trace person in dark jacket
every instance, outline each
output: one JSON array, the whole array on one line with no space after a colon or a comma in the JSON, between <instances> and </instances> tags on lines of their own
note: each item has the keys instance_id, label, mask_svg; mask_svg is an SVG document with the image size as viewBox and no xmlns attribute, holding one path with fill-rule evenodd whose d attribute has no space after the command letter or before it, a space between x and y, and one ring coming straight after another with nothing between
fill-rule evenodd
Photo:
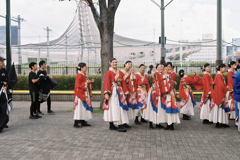
<instances>
[{"instance_id":1,"label":"person in dark jacket","mask_svg":"<svg viewBox=\"0 0 240 160\"><path fill-rule=\"evenodd\" d=\"M30 113L29 119L34 119L43 118L37 114L36 111L39 101L38 100L39 95L38 92L39 90L38 85L39 79L36 73L35 73L37 69L37 64L35 62L31 62L29 65L29 67L31 70L29 73L29 91L31 96L31 100Z\"/></svg>"},{"instance_id":2,"label":"person in dark jacket","mask_svg":"<svg viewBox=\"0 0 240 160\"><path fill-rule=\"evenodd\" d=\"M150 65L149 68L148 74L152 74L153 66L154 65Z\"/></svg>"},{"instance_id":3,"label":"person in dark jacket","mask_svg":"<svg viewBox=\"0 0 240 160\"><path fill-rule=\"evenodd\" d=\"M41 74L45 76L45 77L45 81L47 77L47 73L45 69L46 67L46 62L43 60L39 62L39 65L40 69L37 73L38 76L42 75ZM50 114L54 114L54 113L51 109L51 100L50 93L47 100L47 108L48 106L47 110L48 109L47 113ZM40 111L40 102L37 109L37 113L39 114L43 114L42 115L44 114ZM43 85L47 85L44 80L44 79L42 80L41 81L40 79L40 86ZM52 76L48 76L48 78L53 78ZM43 84L41 84L41 83L45 83Z\"/></svg>"},{"instance_id":4,"label":"person in dark jacket","mask_svg":"<svg viewBox=\"0 0 240 160\"><path fill-rule=\"evenodd\" d=\"M1 89L0 94L0 133L4 128L8 128L8 126L7 124L9 120L9 112L7 98L6 94L8 78L8 73L6 69L1 67L5 66L4 65L4 60L6 60L2 57L0 57L0 91Z\"/></svg>"}]
</instances>

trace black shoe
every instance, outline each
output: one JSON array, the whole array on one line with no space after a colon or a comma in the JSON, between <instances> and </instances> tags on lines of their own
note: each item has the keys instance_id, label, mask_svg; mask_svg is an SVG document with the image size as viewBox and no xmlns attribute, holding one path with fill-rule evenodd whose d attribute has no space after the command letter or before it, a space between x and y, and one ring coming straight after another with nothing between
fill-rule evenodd
<instances>
[{"instance_id":1,"label":"black shoe","mask_svg":"<svg viewBox=\"0 0 240 160\"><path fill-rule=\"evenodd\" d=\"M223 128L221 124L217 123L216 123L215 127L218 128Z\"/></svg>"},{"instance_id":2,"label":"black shoe","mask_svg":"<svg viewBox=\"0 0 240 160\"><path fill-rule=\"evenodd\" d=\"M83 128L77 124L73 124L75 125L72 127L77 128Z\"/></svg>"},{"instance_id":3,"label":"black shoe","mask_svg":"<svg viewBox=\"0 0 240 160\"><path fill-rule=\"evenodd\" d=\"M37 119L39 118L35 115L31 115L30 114L29 119Z\"/></svg>"},{"instance_id":4,"label":"black shoe","mask_svg":"<svg viewBox=\"0 0 240 160\"><path fill-rule=\"evenodd\" d=\"M82 126L84 126L87 127L92 125L88 124L87 123L85 120L82 120L81 125Z\"/></svg>"},{"instance_id":5,"label":"black shoe","mask_svg":"<svg viewBox=\"0 0 240 160\"><path fill-rule=\"evenodd\" d=\"M224 128L230 128L230 126L226 124L225 124L220 125Z\"/></svg>"},{"instance_id":6,"label":"black shoe","mask_svg":"<svg viewBox=\"0 0 240 160\"><path fill-rule=\"evenodd\" d=\"M37 113L39 116L39 114L43 115L45 114L40 111L38 111Z\"/></svg>"},{"instance_id":7,"label":"black shoe","mask_svg":"<svg viewBox=\"0 0 240 160\"><path fill-rule=\"evenodd\" d=\"M147 121L143 118L141 116L141 122L144 123L148 123L148 121Z\"/></svg>"},{"instance_id":8,"label":"black shoe","mask_svg":"<svg viewBox=\"0 0 240 160\"><path fill-rule=\"evenodd\" d=\"M168 130L174 130L174 127L172 123L170 126L170 129Z\"/></svg>"},{"instance_id":9,"label":"black shoe","mask_svg":"<svg viewBox=\"0 0 240 160\"><path fill-rule=\"evenodd\" d=\"M205 119L203 120L203 124L209 124L209 120Z\"/></svg>"},{"instance_id":10,"label":"black shoe","mask_svg":"<svg viewBox=\"0 0 240 160\"><path fill-rule=\"evenodd\" d=\"M122 132L127 132L126 128L125 130L123 126L124 125L119 125L117 129L117 131Z\"/></svg>"},{"instance_id":11,"label":"black shoe","mask_svg":"<svg viewBox=\"0 0 240 160\"><path fill-rule=\"evenodd\" d=\"M164 129L165 127L160 124L158 124L157 126L156 124L156 128L160 129Z\"/></svg>"},{"instance_id":12,"label":"black shoe","mask_svg":"<svg viewBox=\"0 0 240 160\"><path fill-rule=\"evenodd\" d=\"M212 124L214 123L209 121L210 126Z\"/></svg>"},{"instance_id":13,"label":"black shoe","mask_svg":"<svg viewBox=\"0 0 240 160\"><path fill-rule=\"evenodd\" d=\"M170 125L166 125L168 126L162 130L170 130L171 125L170 127Z\"/></svg>"},{"instance_id":14,"label":"black shoe","mask_svg":"<svg viewBox=\"0 0 240 160\"><path fill-rule=\"evenodd\" d=\"M110 126L109 129L112 130L117 130L118 128L112 123L114 122L110 122Z\"/></svg>"},{"instance_id":15,"label":"black shoe","mask_svg":"<svg viewBox=\"0 0 240 160\"><path fill-rule=\"evenodd\" d=\"M124 128L130 128L132 127L125 123L123 124Z\"/></svg>"},{"instance_id":16,"label":"black shoe","mask_svg":"<svg viewBox=\"0 0 240 160\"><path fill-rule=\"evenodd\" d=\"M141 121L140 123L137 117L136 118L134 122L135 124L140 125L141 125Z\"/></svg>"},{"instance_id":17,"label":"black shoe","mask_svg":"<svg viewBox=\"0 0 240 160\"><path fill-rule=\"evenodd\" d=\"M153 126L152 122L149 122L149 129L151 130L155 129Z\"/></svg>"},{"instance_id":18,"label":"black shoe","mask_svg":"<svg viewBox=\"0 0 240 160\"><path fill-rule=\"evenodd\" d=\"M190 120L189 116L188 116L184 114L183 116L183 120Z\"/></svg>"},{"instance_id":19,"label":"black shoe","mask_svg":"<svg viewBox=\"0 0 240 160\"><path fill-rule=\"evenodd\" d=\"M38 115L38 114L36 115L38 118L42 118L43 117Z\"/></svg>"},{"instance_id":20,"label":"black shoe","mask_svg":"<svg viewBox=\"0 0 240 160\"><path fill-rule=\"evenodd\" d=\"M9 128L7 124L6 124L4 128Z\"/></svg>"},{"instance_id":21,"label":"black shoe","mask_svg":"<svg viewBox=\"0 0 240 160\"><path fill-rule=\"evenodd\" d=\"M48 110L47 113L50 114L55 114L55 112L51 110Z\"/></svg>"}]
</instances>

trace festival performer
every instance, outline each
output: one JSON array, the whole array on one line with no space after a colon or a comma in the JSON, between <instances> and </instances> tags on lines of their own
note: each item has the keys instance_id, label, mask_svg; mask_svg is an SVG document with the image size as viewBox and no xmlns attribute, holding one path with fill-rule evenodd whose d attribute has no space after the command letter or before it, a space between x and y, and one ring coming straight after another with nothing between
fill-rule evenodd
<instances>
[{"instance_id":1,"label":"festival performer","mask_svg":"<svg viewBox=\"0 0 240 160\"><path fill-rule=\"evenodd\" d=\"M181 109L180 113L184 114L183 115L183 120L189 120L192 118L189 116L193 116L194 114L194 107L196 104L195 100L194 99L193 93L190 85L192 85L199 91L203 88L202 81L202 79L197 75L195 71L194 72L194 78L187 76L187 74L184 70L180 70L179 73L180 79L181 77L179 88L179 96L181 99L180 107Z\"/></svg>"},{"instance_id":2,"label":"festival performer","mask_svg":"<svg viewBox=\"0 0 240 160\"><path fill-rule=\"evenodd\" d=\"M122 72L117 69L117 62L116 58L111 58L110 60L110 64L111 66L107 72L104 79L103 94L104 101L102 109L104 110L104 115L103 120L108 121L110 125L109 129L112 130L116 130L120 132L125 132L128 130L124 129L123 123L124 124L130 123L129 122L127 111L129 110L125 96L126 95L128 94L128 89L125 82L124 78L120 72ZM119 126L117 128L114 124L114 123Z\"/></svg>"},{"instance_id":3,"label":"festival performer","mask_svg":"<svg viewBox=\"0 0 240 160\"><path fill-rule=\"evenodd\" d=\"M176 100L175 95L173 91L173 83L170 75L169 74L169 70L172 68L171 63L172 62L168 62L164 64L163 79L163 80L161 83L160 88L162 95L162 102L164 107L163 108L165 109L167 126L165 129L166 130L174 130L174 123L176 124L180 123L179 115L179 111L178 109Z\"/></svg>"},{"instance_id":4,"label":"festival performer","mask_svg":"<svg viewBox=\"0 0 240 160\"><path fill-rule=\"evenodd\" d=\"M230 65L229 63L230 70L229 68L227 76L228 78L228 82L227 80L229 91L227 93L228 103L230 110L230 114L229 119L235 119L235 102L233 92L233 77L232 77L235 73L236 63L235 61L231 61Z\"/></svg>"},{"instance_id":5,"label":"festival performer","mask_svg":"<svg viewBox=\"0 0 240 160\"><path fill-rule=\"evenodd\" d=\"M236 68L236 72L237 71L235 75L231 76L233 77L233 90L235 102L235 126L238 126L238 130L240 131L240 127L239 123L240 123L239 119L240 99L240 88L239 90L240 86L240 64L238 64Z\"/></svg>"},{"instance_id":6,"label":"festival performer","mask_svg":"<svg viewBox=\"0 0 240 160\"><path fill-rule=\"evenodd\" d=\"M150 88L149 83L147 77L147 75L145 73L145 65L143 64L142 63L139 67L139 72L135 74L136 82L134 87L137 92L137 96L138 106L139 110L136 110L136 115L135 122L136 124L140 124L138 117L141 116L141 122L146 123L147 121L143 118L147 116L148 115L143 115L143 109L144 111L147 107L147 104L148 92Z\"/></svg>"},{"instance_id":7,"label":"festival performer","mask_svg":"<svg viewBox=\"0 0 240 160\"><path fill-rule=\"evenodd\" d=\"M228 105L228 99L226 96L226 94L228 90L228 88L224 78L222 74L225 72L226 72L226 68L225 64L220 64L217 68L218 72L214 79L215 88L212 94L213 100L212 105L211 103L210 113L213 112L213 114L210 114L209 117L209 121L211 121L214 123L216 123L216 128L227 128L231 126L228 125L228 116L230 112L230 109Z\"/></svg>"},{"instance_id":8,"label":"festival performer","mask_svg":"<svg viewBox=\"0 0 240 160\"><path fill-rule=\"evenodd\" d=\"M214 81L213 80L209 73L211 72L211 68L210 64L206 63L203 70L204 74L202 78L203 86L203 92L200 105L200 120L201 118L203 120L203 124L210 124L213 122L209 122L210 106L211 106L212 98L212 94Z\"/></svg>"},{"instance_id":9,"label":"festival performer","mask_svg":"<svg viewBox=\"0 0 240 160\"><path fill-rule=\"evenodd\" d=\"M85 63L79 63L78 68L78 73L76 77L75 83L74 94L74 108L73 106L74 112L74 118L73 118L75 122L74 125L75 128L80 128L83 126L92 126L86 122L87 120L92 119L92 113L91 113L93 110L91 101L92 99L92 94L91 92L92 88L92 84L94 81L94 79L89 80L87 76L86 75L87 67ZM78 124L81 123L81 126Z\"/></svg>"},{"instance_id":10,"label":"festival performer","mask_svg":"<svg viewBox=\"0 0 240 160\"><path fill-rule=\"evenodd\" d=\"M159 64L157 64L156 67L156 72L152 73L153 79L153 83L148 95L147 108L143 111L145 116L144 119L149 120L149 129L154 129L153 124L153 123L156 124L156 128L163 129L161 128L165 128L159 123L165 123L166 121L165 115L165 111L162 107L161 92L160 88L161 82L163 79L162 75L163 65Z\"/></svg>"},{"instance_id":11,"label":"festival performer","mask_svg":"<svg viewBox=\"0 0 240 160\"><path fill-rule=\"evenodd\" d=\"M134 68L132 68L132 62L130 61L126 61L124 65L124 69L123 69L119 72L120 74L123 78L127 86L129 92L128 93L126 97L127 103L129 108L128 112L127 110L129 120L135 118L135 110L138 109L137 96L136 89L135 91L134 84L135 77L134 72ZM125 123L126 124L123 124L125 128L131 128L130 126Z\"/></svg>"}]
</instances>

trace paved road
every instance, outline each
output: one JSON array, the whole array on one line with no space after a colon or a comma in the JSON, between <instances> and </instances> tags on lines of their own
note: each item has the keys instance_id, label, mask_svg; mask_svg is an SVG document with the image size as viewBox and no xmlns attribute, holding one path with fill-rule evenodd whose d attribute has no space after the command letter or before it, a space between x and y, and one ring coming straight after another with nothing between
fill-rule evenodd
<instances>
[{"instance_id":1,"label":"paved road","mask_svg":"<svg viewBox=\"0 0 240 160\"><path fill-rule=\"evenodd\" d=\"M128 160L133 159L140 160L147 159L151 160L164 159L219 159L240 159L240 134L234 125L234 121L230 121L231 128L227 129L217 129L212 125L203 125L199 119L199 103L195 110L196 116L190 121L185 121L180 124L175 126L175 131L153 130L149 130L147 124L137 126L133 124L133 121L129 124L133 127L126 133L120 133L116 131L112 131L108 130L108 123L103 121L103 114L93 114L93 119L89 121L92 127L79 129L73 128L73 112L69 111L72 107L73 103L67 102L53 102L52 107L56 114L50 115L45 114L42 119L32 120L28 120L30 102L14 102L14 108L11 113L9 128L0 133L0 159L71 159L94 159L98 160L102 159L124 159ZM46 113L46 103L42 107L42 111Z\"/></svg>"}]
</instances>

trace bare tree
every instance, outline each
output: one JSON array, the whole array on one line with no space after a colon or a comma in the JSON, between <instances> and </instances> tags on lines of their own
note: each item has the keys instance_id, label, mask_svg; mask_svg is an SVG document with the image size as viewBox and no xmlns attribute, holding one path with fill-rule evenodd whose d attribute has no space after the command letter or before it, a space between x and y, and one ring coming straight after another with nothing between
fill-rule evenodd
<instances>
[{"instance_id":1,"label":"bare tree","mask_svg":"<svg viewBox=\"0 0 240 160\"><path fill-rule=\"evenodd\" d=\"M90 7L93 14L93 16L97 24L100 33L101 47L101 67L102 71L101 86L101 91L103 91L103 87L104 79L105 75L108 70L110 65L109 64L110 59L113 58L113 42L114 24L115 14L121 0L98 0L98 4L100 13L100 17L98 14L94 4L96 4L95 1L91 0L85 0L88 4ZM101 106L103 101L101 97ZM62 1L64 0L59 0Z\"/></svg>"}]
</instances>

